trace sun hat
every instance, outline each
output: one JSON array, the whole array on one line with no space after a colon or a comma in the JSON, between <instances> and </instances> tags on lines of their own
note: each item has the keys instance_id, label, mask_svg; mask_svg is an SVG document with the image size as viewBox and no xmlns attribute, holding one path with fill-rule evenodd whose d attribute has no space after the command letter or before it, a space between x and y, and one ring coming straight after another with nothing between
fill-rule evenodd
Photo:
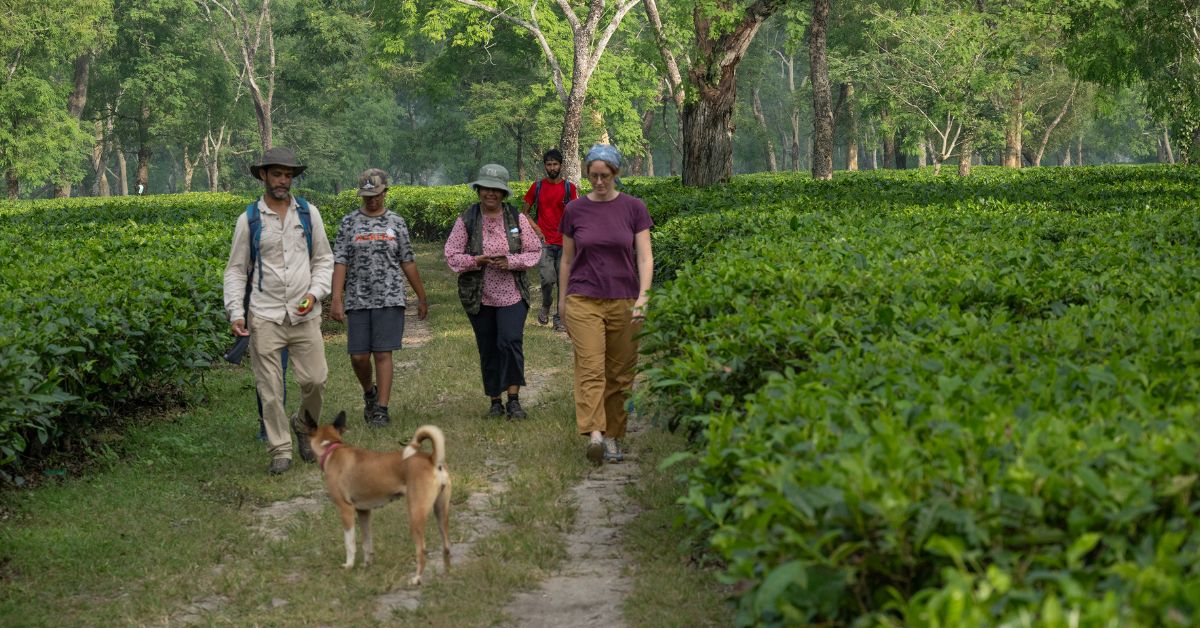
<instances>
[{"instance_id":1,"label":"sun hat","mask_svg":"<svg viewBox=\"0 0 1200 628\"><path fill-rule=\"evenodd\" d=\"M293 169L293 176L297 176L304 172L307 167L300 163L295 154L291 149L284 147L274 147L265 151L262 155L257 164L251 164L250 169L251 173L256 179L263 180L259 170L273 165L289 167Z\"/></svg>"},{"instance_id":2,"label":"sun hat","mask_svg":"<svg viewBox=\"0 0 1200 628\"><path fill-rule=\"evenodd\" d=\"M388 187L388 181L386 172L377 168L370 168L359 175L359 187L357 195L361 197L370 197L385 193Z\"/></svg>"},{"instance_id":3,"label":"sun hat","mask_svg":"<svg viewBox=\"0 0 1200 628\"><path fill-rule=\"evenodd\" d=\"M506 196L510 195L511 191L508 186L507 182L509 174L506 168L498 164L486 164L480 169L476 180L469 183L470 188L477 192L479 187L502 190Z\"/></svg>"}]
</instances>

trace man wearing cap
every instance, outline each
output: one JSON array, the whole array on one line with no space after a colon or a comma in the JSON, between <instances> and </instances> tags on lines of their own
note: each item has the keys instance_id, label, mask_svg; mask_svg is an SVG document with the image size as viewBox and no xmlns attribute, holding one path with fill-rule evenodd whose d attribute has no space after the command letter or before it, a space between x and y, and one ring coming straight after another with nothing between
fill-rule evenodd
<instances>
[{"instance_id":1,"label":"man wearing cap","mask_svg":"<svg viewBox=\"0 0 1200 628\"><path fill-rule=\"evenodd\" d=\"M418 319L425 320L428 312L426 292L417 267L405 219L386 208L387 176L383 170L372 168L360 174L358 194L362 199L362 208L343 217L335 241L331 315L335 320L347 322L348 334L347 346L353 369L362 387L364 399L364 419L370 427L383 427L390 422L389 405L393 375L393 351L401 348L406 308L406 277L416 294Z\"/></svg>"},{"instance_id":2,"label":"man wearing cap","mask_svg":"<svg viewBox=\"0 0 1200 628\"><path fill-rule=\"evenodd\" d=\"M305 170L291 149L276 147L264 152L259 162L250 166L251 174L264 183L264 194L238 218L224 276L224 304L234 335L250 337L251 364L261 401L271 463L268 472L280 475L291 467L292 443L285 414L282 351L287 349L293 372L302 392L301 408L315 418L321 416L324 389L328 372L320 328L322 299L329 295L334 258L317 208L290 193L293 179ZM301 457L310 462L313 456L304 437L297 433ZM250 289L249 311L244 311L243 296Z\"/></svg>"},{"instance_id":3,"label":"man wearing cap","mask_svg":"<svg viewBox=\"0 0 1200 628\"><path fill-rule=\"evenodd\" d=\"M528 215L533 210L534 227L543 241L539 269L541 293L541 307L537 315L538 324L546 325L549 321L558 281L558 269L561 261L562 237L559 228L566 204L578 196L577 186L561 178L562 153L554 147L543 154L543 163L546 176L539 181L531 184L524 197L524 209ZM555 331L563 331L559 314L554 310L553 319Z\"/></svg>"}]
</instances>

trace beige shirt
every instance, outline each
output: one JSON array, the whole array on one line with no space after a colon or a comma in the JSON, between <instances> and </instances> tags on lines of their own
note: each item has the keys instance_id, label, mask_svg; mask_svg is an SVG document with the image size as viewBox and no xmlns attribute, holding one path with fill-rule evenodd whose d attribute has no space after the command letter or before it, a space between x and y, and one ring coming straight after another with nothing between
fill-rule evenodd
<instances>
[{"instance_id":1,"label":"beige shirt","mask_svg":"<svg viewBox=\"0 0 1200 628\"><path fill-rule=\"evenodd\" d=\"M282 324L287 317L293 324L321 316L320 300L330 295L333 265L333 255L320 214L315 205L309 204L312 222L312 253L311 258L294 197L283 219L259 198L257 205L261 219L260 252L262 264L261 291L258 273L258 263L254 263L250 311L256 317ZM224 273L224 306L230 322L244 318L243 299L247 285L247 272L250 268L250 232L246 215L243 211L236 222L231 251ZM303 317L295 312L306 293L311 293L319 302Z\"/></svg>"}]
</instances>

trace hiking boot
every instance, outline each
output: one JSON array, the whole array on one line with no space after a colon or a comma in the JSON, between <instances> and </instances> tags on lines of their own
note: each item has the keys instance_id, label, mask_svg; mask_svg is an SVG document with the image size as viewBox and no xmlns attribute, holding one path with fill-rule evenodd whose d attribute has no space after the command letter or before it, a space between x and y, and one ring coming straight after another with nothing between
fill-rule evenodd
<instances>
[{"instance_id":1,"label":"hiking boot","mask_svg":"<svg viewBox=\"0 0 1200 628\"><path fill-rule=\"evenodd\" d=\"M271 462L267 472L271 475L279 475L289 471L291 464L291 460L288 458L274 458Z\"/></svg>"},{"instance_id":2,"label":"hiking boot","mask_svg":"<svg viewBox=\"0 0 1200 628\"><path fill-rule=\"evenodd\" d=\"M379 428L387 426L390 421L388 407L376 405L370 419L368 421L369 427Z\"/></svg>"},{"instance_id":3,"label":"hiking boot","mask_svg":"<svg viewBox=\"0 0 1200 628\"><path fill-rule=\"evenodd\" d=\"M523 409L518 399L508 399L506 407L506 413L509 418L514 419L523 419L527 418L527 413Z\"/></svg>"},{"instance_id":4,"label":"hiking boot","mask_svg":"<svg viewBox=\"0 0 1200 628\"><path fill-rule=\"evenodd\" d=\"M553 331L558 332L566 332L566 328L560 320L555 320L553 326Z\"/></svg>"},{"instance_id":5,"label":"hiking boot","mask_svg":"<svg viewBox=\"0 0 1200 628\"><path fill-rule=\"evenodd\" d=\"M499 398L491 399L491 406L486 416L489 418L493 418L503 416L506 414L504 405Z\"/></svg>"},{"instance_id":6,"label":"hiking boot","mask_svg":"<svg viewBox=\"0 0 1200 628\"><path fill-rule=\"evenodd\" d=\"M610 463L615 463L622 462L624 458L618 439L614 437L604 437L604 446L603 461Z\"/></svg>"},{"instance_id":7,"label":"hiking boot","mask_svg":"<svg viewBox=\"0 0 1200 628\"><path fill-rule=\"evenodd\" d=\"M605 450L605 445L603 441L590 441L586 449L586 458L594 465L600 465L604 458Z\"/></svg>"},{"instance_id":8,"label":"hiking boot","mask_svg":"<svg viewBox=\"0 0 1200 628\"><path fill-rule=\"evenodd\" d=\"M295 434L297 441L297 452L303 461L309 463L313 462L317 459L310 445L308 428L301 423L299 419L299 410L296 414L292 415L290 421L293 433Z\"/></svg>"},{"instance_id":9,"label":"hiking boot","mask_svg":"<svg viewBox=\"0 0 1200 628\"><path fill-rule=\"evenodd\" d=\"M539 309L537 316L537 320L540 325L544 325L548 324L549 320L549 307L544 306Z\"/></svg>"},{"instance_id":10,"label":"hiking boot","mask_svg":"<svg viewBox=\"0 0 1200 628\"><path fill-rule=\"evenodd\" d=\"M371 424L378 401L378 388L373 386L371 390L363 395L364 403L364 421L369 425Z\"/></svg>"}]
</instances>

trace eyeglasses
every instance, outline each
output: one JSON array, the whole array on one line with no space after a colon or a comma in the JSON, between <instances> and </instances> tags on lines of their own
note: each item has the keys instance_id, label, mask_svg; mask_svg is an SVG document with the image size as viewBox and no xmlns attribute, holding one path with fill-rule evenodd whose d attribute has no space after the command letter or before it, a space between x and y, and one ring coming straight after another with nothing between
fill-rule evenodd
<instances>
[{"instance_id":1,"label":"eyeglasses","mask_svg":"<svg viewBox=\"0 0 1200 628\"><path fill-rule=\"evenodd\" d=\"M598 182L606 182L612 179L614 175L611 172L607 173L589 172L587 176L589 181Z\"/></svg>"}]
</instances>

